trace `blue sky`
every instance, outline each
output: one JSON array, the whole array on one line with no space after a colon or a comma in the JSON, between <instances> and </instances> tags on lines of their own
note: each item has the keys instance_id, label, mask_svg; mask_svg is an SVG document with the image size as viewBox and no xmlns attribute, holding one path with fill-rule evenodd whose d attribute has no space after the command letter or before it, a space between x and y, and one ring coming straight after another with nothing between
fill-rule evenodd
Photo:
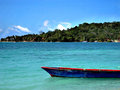
<instances>
[{"instance_id":1,"label":"blue sky","mask_svg":"<svg viewBox=\"0 0 120 90\"><path fill-rule=\"evenodd\" d=\"M66 29L85 22L91 23L94 22L107 22L120 21L120 0L0 0L0 38L13 35L22 35L30 33L39 33L39 31L43 31L46 32L52 30L50 31L54 31L54 29L59 29L61 30Z\"/></svg>"}]
</instances>

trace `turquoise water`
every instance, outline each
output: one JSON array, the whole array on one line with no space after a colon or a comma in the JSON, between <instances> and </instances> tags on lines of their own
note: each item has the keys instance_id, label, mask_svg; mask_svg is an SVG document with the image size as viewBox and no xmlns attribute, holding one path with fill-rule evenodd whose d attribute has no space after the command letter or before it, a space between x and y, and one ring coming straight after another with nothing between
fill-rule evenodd
<instances>
[{"instance_id":1,"label":"turquoise water","mask_svg":"<svg viewBox=\"0 0 120 90\"><path fill-rule=\"evenodd\" d=\"M16 43L6 42L1 42L0 45L0 90L75 90L73 89L80 90L120 90L120 79L118 78L67 78L53 77L53 78L46 72L40 68L41 66L60 67L64 67L83 68L94 68L100 69L98 68L105 69L120 69L120 43L76 43L78 42L70 43L53 43L33 42L20 42Z\"/></svg>"}]
</instances>

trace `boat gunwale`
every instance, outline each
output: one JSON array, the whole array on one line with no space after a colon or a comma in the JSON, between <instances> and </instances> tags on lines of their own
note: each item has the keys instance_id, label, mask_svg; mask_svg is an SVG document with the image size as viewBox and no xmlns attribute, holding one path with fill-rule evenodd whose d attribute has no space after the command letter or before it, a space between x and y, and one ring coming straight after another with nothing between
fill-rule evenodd
<instances>
[{"instance_id":1,"label":"boat gunwale","mask_svg":"<svg viewBox=\"0 0 120 90\"><path fill-rule=\"evenodd\" d=\"M77 68L73 68L61 67L42 67L40 68L46 69L59 70L75 70L88 71L104 71L107 72L105 71L110 72L120 72L120 70L107 69L89 69Z\"/></svg>"}]
</instances>

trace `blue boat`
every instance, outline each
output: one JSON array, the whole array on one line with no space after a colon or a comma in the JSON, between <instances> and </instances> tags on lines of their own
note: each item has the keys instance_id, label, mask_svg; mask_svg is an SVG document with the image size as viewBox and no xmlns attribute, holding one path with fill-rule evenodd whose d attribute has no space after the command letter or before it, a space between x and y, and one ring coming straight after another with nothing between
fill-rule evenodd
<instances>
[{"instance_id":1,"label":"blue boat","mask_svg":"<svg viewBox=\"0 0 120 90\"><path fill-rule=\"evenodd\" d=\"M58 67L40 67L42 68L46 71L52 76L50 77L69 77L84 78L120 78L120 70L116 70L104 69L88 69L76 68L72 68Z\"/></svg>"}]
</instances>

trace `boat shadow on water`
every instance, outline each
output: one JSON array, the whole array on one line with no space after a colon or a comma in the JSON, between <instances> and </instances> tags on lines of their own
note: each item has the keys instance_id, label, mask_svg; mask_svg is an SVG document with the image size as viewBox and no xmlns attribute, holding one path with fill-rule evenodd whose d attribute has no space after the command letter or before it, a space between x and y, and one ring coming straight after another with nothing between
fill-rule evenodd
<instances>
[{"instance_id":1,"label":"boat shadow on water","mask_svg":"<svg viewBox=\"0 0 120 90\"><path fill-rule=\"evenodd\" d=\"M59 77L50 77L45 79L43 84L44 90L49 90L47 89L52 90L60 90L61 87L62 89L63 90L71 90L75 89L78 90L80 89L83 90L81 89L86 90L101 90L106 88L106 90L108 90L109 87L109 90L119 90L120 88L119 84L120 82L120 78L69 78L65 77L67 78Z\"/></svg>"}]
</instances>

